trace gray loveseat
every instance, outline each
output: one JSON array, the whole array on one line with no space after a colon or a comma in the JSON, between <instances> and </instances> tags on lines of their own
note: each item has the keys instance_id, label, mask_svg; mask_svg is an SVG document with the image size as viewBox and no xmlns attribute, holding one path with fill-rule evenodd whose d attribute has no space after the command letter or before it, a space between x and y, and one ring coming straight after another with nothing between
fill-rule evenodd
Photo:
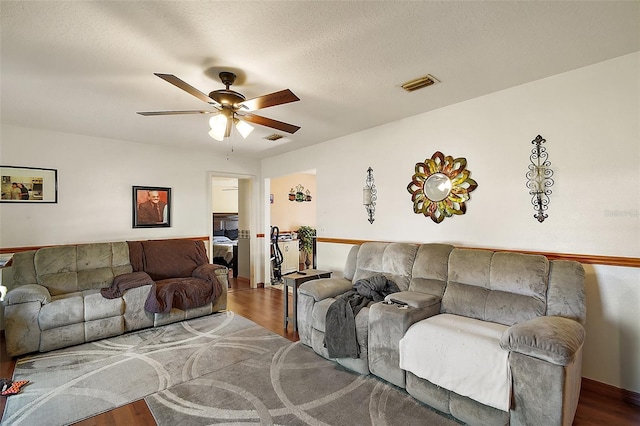
<instances>
[{"instance_id":1,"label":"gray loveseat","mask_svg":"<svg viewBox=\"0 0 640 426\"><path fill-rule=\"evenodd\" d=\"M300 340L322 356L329 358L323 343L326 329L326 314L331 304L358 281L382 274L397 284L401 291L386 297L400 303L373 303L359 311L355 319L357 341L361 350L358 357L334 359L341 365L361 374L373 374L405 390L415 398L468 424L567 425L572 423L579 398L585 315L584 270L578 262L550 261L545 256L457 248L444 244L366 243L352 248L347 259L343 276L310 281L301 285L297 311ZM499 395L494 400L487 395Z\"/></svg>"},{"instance_id":2,"label":"gray loveseat","mask_svg":"<svg viewBox=\"0 0 640 426\"><path fill-rule=\"evenodd\" d=\"M187 240L155 240L157 241L103 243L55 246L15 254L12 260L13 280L4 302L5 332L8 355L15 356L37 351L43 352L118 335L129 331L162 325L209 314L226 309L228 280L227 268L209 264L203 242ZM156 280L170 277L192 283L195 276L214 275L219 284L221 294L208 304L190 309L171 309L164 313L153 313L145 311L145 303L154 283L124 290L121 295L111 298L104 298L100 291L111 286L115 277L123 277L135 271L147 273ZM130 258L130 247L135 248L134 267Z\"/></svg>"}]
</instances>

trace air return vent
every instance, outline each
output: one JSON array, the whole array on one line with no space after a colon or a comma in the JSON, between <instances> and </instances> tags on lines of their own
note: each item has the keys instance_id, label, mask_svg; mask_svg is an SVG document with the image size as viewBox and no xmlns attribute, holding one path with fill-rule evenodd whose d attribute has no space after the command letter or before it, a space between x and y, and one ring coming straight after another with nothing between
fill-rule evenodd
<instances>
[{"instance_id":1,"label":"air return vent","mask_svg":"<svg viewBox=\"0 0 640 426\"><path fill-rule=\"evenodd\" d=\"M434 84L439 83L439 81L431 75L427 74L426 76L415 79L407 82L401 85L401 86L405 91L410 92L430 86Z\"/></svg>"},{"instance_id":2,"label":"air return vent","mask_svg":"<svg viewBox=\"0 0 640 426\"><path fill-rule=\"evenodd\" d=\"M280 139L284 137L283 136L279 134L274 134L276 133L272 134L263 138L264 139L272 141L275 141Z\"/></svg>"}]
</instances>

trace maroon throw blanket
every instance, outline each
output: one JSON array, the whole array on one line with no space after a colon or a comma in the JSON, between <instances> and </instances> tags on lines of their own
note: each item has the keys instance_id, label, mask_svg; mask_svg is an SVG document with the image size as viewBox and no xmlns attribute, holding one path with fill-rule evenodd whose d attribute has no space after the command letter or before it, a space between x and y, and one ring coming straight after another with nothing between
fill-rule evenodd
<instances>
[{"instance_id":1,"label":"maroon throw blanket","mask_svg":"<svg viewBox=\"0 0 640 426\"><path fill-rule=\"evenodd\" d=\"M134 272L121 275L115 277L111 287L102 288L101 291L102 296L106 298L111 299L122 297L125 291L129 289L151 284L152 286L154 282L148 274L144 272Z\"/></svg>"},{"instance_id":2,"label":"maroon throw blanket","mask_svg":"<svg viewBox=\"0 0 640 426\"><path fill-rule=\"evenodd\" d=\"M201 265L209 263L203 241L183 240L153 240L128 242L130 261L134 271L144 271L154 280L158 281L171 278L186 278L192 276L194 269Z\"/></svg>"},{"instance_id":3,"label":"maroon throw blanket","mask_svg":"<svg viewBox=\"0 0 640 426\"><path fill-rule=\"evenodd\" d=\"M217 265L205 264L197 267L193 272L193 276L185 278L172 278L154 282L146 272L135 272L115 277L114 281L111 287L101 289L102 295L106 298L119 298L128 289L150 284L152 286L145 303L145 310L152 313L168 313L173 307L184 310L204 306L216 300L222 293L222 287L215 274L215 270L221 267Z\"/></svg>"}]
</instances>

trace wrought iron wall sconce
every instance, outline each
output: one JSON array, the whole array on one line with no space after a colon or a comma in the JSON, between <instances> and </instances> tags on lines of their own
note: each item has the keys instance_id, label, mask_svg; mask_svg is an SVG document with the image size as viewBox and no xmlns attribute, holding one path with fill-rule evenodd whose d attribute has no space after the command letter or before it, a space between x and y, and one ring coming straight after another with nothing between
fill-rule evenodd
<instances>
[{"instance_id":1,"label":"wrought iron wall sconce","mask_svg":"<svg viewBox=\"0 0 640 426\"><path fill-rule=\"evenodd\" d=\"M289 201L304 202L309 202L313 199L310 192L307 188L306 192L304 188L301 184L297 184L296 189L291 188L288 197Z\"/></svg>"},{"instance_id":2,"label":"wrought iron wall sconce","mask_svg":"<svg viewBox=\"0 0 640 426\"><path fill-rule=\"evenodd\" d=\"M370 166L367 171L367 177L366 175L365 185L363 189L363 204L368 215L368 220L371 224L374 222L375 208L377 197L377 190L375 186L375 181L373 175L373 170Z\"/></svg>"},{"instance_id":3,"label":"wrought iron wall sconce","mask_svg":"<svg viewBox=\"0 0 640 426\"><path fill-rule=\"evenodd\" d=\"M548 154L545 147L541 145L547 141L539 135L531 142L536 146L532 150L530 157L531 164L529 164L526 176L528 180L526 185L529 190L529 194L532 196L531 201L536 212L534 216L541 224L548 216L545 212L548 208L549 200L549 196L552 192L550 188L554 183L553 177L553 172L550 167L551 163L548 159Z\"/></svg>"}]
</instances>

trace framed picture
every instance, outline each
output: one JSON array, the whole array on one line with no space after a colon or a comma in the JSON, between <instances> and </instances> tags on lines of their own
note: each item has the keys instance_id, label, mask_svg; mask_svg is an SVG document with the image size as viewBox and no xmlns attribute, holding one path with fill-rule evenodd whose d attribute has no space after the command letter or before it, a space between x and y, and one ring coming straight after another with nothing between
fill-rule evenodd
<instances>
[{"instance_id":1,"label":"framed picture","mask_svg":"<svg viewBox=\"0 0 640 426\"><path fill-rule=\"evenodd\" d=\"M30 203L57 203L57 169L48 169L28 167L0 166L1 194L0 202L7 203L23 202Z\"/></svg>"},{"instance_id":2,"label":"framed picture","mask_svg":"<svg viewBox=\"0 0 640 426\"><path fill-rule=\"evenodd\" d=\"M133 224L133 228L171 227L171 188L142 186L133 186L132 210Z\"/></svg>"}]
</instances>

